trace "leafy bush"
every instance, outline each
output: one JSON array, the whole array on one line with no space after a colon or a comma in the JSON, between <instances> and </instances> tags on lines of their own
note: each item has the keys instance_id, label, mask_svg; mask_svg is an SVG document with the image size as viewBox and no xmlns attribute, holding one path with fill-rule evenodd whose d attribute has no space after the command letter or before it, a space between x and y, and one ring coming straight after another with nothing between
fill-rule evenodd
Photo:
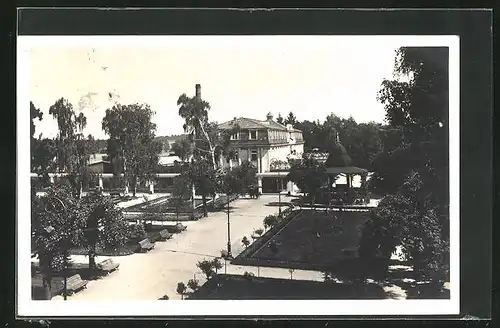
<instances>
[{"instance_id":1,"label":"leafy bush","mask_svg":"<svg viewBox=\"0 0 500 328\"><path fill-rule=\"evenodd\" d=\"M137 240L146 238L147 234L145 230L145 228L143 224L134 224L129 226L128 238L133 240Z\"/></svg>"},{"instance_id":2,"label":"leafy bush","mask_svg":"<svg viewBox=\"0 0 500 328\"><path fill-rule=\"evenodd\" d=\"M263 224L266 229L269 228L271 228L278 224L280 220L277 215L269 215L265 217L263 221Z\"/></svg>"},{"instance_id":3,"label":"leafy bush","mask_svg":"<svg viewBox=\"0 0 500 328\"><path fill-rule=\"evenodd\" d=\"M250 241L249 240L245 235L242 239L242 243L245 248L246 248L250 245Z\"/></svg>"},{"instance_id":4,"label":"leafy bush","mask_svg":"<svg viewBox=\"0 0 500 328\"><path fill-rule=\"evenodd\" d=\"M193 292L197 290L199 287L199 281L196 279L190 279L187 284L187 287L191 289Z\"/></svg>"},{"instance_id":5,"label":"leafy bush","mask_svg":"<svg viewBox=\"0 0 500 328\"><path fill-rule=\"evenodd\" d=\"M207 280L211 278L215 275L216 265L217 264L213 261L208 260L204 260L202 261L198 261L197 266L205 275L207 279Z\"/></svg>"},{"instance_id":6,"label":"leafy bush","mask_svg":"<svg viewBox=\"0 0 500 328\"><path fill-rule=\"evenodd\" d=\"M178 282L176 290L177 294L181 295L181 299L184 299L184 295L186 294L187 289L186 285L182 282Z\"/></svg>"},{"instance_id":7,"label":"leafy bush","mask_svg":"<svg viewBox=\"0 0 500 328\"><path fill-rule=\"evenodd\" d=\"M243 275L243 277L245 277L247 279L251 279L256 276L255 275L255 274L251 272L245 271Z\"/></svg>"},{"instance_id":8,"label":"leafy bush","mask_svg":"<svg viewBox=\"0 0 500 328\"><path fill-rule=\"evenodd\" d=\"M158 299L161 300L169 300L169 298L167 294L165 294L165 295Z\"/></svg>"}]
</instances>

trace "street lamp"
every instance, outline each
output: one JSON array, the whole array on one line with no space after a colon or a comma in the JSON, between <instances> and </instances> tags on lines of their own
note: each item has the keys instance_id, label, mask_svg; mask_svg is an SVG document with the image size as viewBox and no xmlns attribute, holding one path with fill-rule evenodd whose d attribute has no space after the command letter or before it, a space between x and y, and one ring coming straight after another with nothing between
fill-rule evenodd
<instances>
[{"instance_id":1,"label":"street lamp","mask_svg":"<svg viewBox=\"0 0 500 328\"><path fill-rule=\"evenodd\" d=\"M227 245L228 255L227 254L228 259L230 259L232 258L231 245L230 226L230 215L229 198L229 194L226 194L227 200L227 217L228 235L228 241Z\"/></svg>"},{"instance_id":2,"label":"street lamp","mask_svg":"<svg viewBox=\"0 0 500 328\"><path fill-rule=\"evenodd\" d=\"M279 210L279 214L281 217L281 193L280 186L281 188L280 183L280 178L278 178L277 181L278 194Z\"/></svg>"}]
</instances>

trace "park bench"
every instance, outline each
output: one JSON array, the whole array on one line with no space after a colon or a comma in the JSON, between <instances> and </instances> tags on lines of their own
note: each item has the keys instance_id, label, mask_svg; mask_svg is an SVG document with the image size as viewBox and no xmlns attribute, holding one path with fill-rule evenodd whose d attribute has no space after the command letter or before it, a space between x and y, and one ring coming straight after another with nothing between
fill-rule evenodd
<instances>
[{"instance_id":1,"label":"park bench","mask_svg":"<svg viewBox=\"0 0 500 328\"><path fill-rule=\"evenodd\" d=\"M118 270L119 266L119 263L114 262L112 259L107 259L97 264L97 268L107 274L108 274L115 270Z\"/></svg>"},{"instance_id":2,"label":"park bench","mask_svg":"<svg viewBox=\"0 0 500 328\"><path fill-rule=\"evenodd\" d=\"M159 240L163 241L167 240L171 238L171 234L170 233L167 229L164 229L159 232Z\"/></svg>"},{"instance_id":3,"label":"park bench","mask_svg":"<svg viewBox=\"0 0 500 328\"><path fill-rule=\"evenodd\" d=\"M147 237L139 242L139 251L142 252L146 252L153 249L154 248L154 244L150 242L150 241Z\"/></svg>"},{"instance_id":4,"label":"park bench","mask_svg":"<svg viewBox=\"0 0 500 328\"><path fill-rule=\"evenodd\" d=\"M84 280L82 280L80 274L76 274L66 279L66 290L68 295L70 295L76 292L81 289L86 288L88 281Z\"/></svg>"}]
</instances>

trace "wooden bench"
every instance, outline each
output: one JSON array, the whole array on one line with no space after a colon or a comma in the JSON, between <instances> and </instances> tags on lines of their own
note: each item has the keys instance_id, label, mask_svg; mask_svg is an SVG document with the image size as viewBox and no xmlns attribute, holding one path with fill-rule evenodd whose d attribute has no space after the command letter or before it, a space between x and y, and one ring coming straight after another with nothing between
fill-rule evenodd
<instances>
[{"instance_id":1,"label":"wooden bench","mask_svg":"<svg viewBox=\"0 0 500 328\"><path fill-rule=\"evenodd\" d=\"M86 288L88 281L84 280L82 280L80 274L76 274L66 279L68 280L66 282L66 286L67 295L71 295L81 289Z\"/></svg>"},{"instance_id":2,"label":"wooden bench","mask_svg":"<svg viewBox=\"0 0 500 328\"><path fill-rule=\"evenodd\" d=\"M164 241L165 241L171 238L172 235L168 231L167 229L164 229L159 232L159 240Z\"/></svg>"},{"instance_id":3,"label":"wooden bench","mask_svg":"<svg viewBox=\"0 0 500 328\"><path fill-rule=\"evenodd\" d=\"M139 242L139 251L142 252L146 252L151 250L154 248L154 244L150 242L150 241L147 237Z\"/></svg>"},{"instance_id":4,"label":"wooden bench","mask_svg":"<svg viewBox=\"0 0 500 328\"><path fill-rule=\"evenodd\" d=\"M112 259L107 259L97 264L97 268L107 274L119 269L119 263L114 262Z\"/></svg>"}]
</instances>

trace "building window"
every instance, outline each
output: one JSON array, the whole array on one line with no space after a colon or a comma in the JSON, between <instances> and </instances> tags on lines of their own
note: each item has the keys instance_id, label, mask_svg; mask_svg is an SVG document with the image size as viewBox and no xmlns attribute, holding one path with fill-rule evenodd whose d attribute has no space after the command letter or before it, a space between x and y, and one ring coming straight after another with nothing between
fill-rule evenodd
<instances>
[{"instance_id":1,"label":"building window","mask_svg":"<svg viewBox=\"0 0 500 328\"><path fill-rule=\"evenodd\" d=\"M249 131L249 139L252 140L256 140L257 138L257 131Z\"/></svg>"},{"instance_id":2,"label":"building window","mask_svg":"<svg viewBox=\"0 0 500 328\"><path fill-rule=\"evenodd\" d=\"M258 150L252 150L251 153L251 161L256 161L258 160L257 151Z\"/></svg>"},{"instance_id":3,"label":"building window","mask_svg":"<svg viewBox=\"0 0 500 328\"><path fill-rule=\"evenodd\" d=\"M239 133L235 133L231 135L230 140L238 140L239 138Z\"/></svg>"}]
</instances>

